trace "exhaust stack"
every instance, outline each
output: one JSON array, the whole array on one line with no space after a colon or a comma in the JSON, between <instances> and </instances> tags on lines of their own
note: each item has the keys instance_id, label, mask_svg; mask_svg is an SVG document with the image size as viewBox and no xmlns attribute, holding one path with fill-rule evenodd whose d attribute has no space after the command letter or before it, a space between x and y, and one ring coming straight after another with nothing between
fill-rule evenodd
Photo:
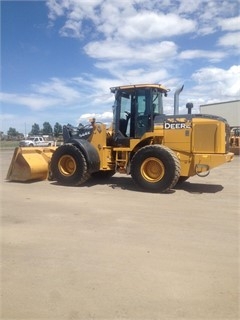
<instances>
[{"instance_id":1,"label":"exhaust stack","mask_svg":"<svg viewBox=\"0 0 240 320\"><path fill-rule=\"evenodd\" d=\"M180 88L176 89L176 90L174 94L174 115L178 115L179 113L179 96L184 87L184 86L183 84Z\"/></svg>"}]
</instances>

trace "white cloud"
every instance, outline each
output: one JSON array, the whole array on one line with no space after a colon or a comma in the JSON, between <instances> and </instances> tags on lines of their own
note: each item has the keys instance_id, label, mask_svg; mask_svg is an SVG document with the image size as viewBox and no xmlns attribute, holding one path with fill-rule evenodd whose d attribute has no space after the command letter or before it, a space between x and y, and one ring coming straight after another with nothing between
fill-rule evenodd
<instances>
[{"instance_id":1,"label":"white cloud","mask_svg":"<svg viewBox=\"0 0 240 320\"><path fill-rule=\"evenodd\" d=\"M196 12L199 8L202 2L204 1L200 0L181 0L178 11L180 13L184 13L184 14L188 13L192 13Z\"/></svg>"},{"instance_id":2,"label":"white cloud","mask_svg":"<svg viewBox=\"0 0 240 320\"><path fill-rule=\"evenodd\" d=\"M104 112L102 113L89 113L81 115L78 120L80 121L78 122L85 124L85 123L89 123L89 119L95 118L97 122L102 122L108 124L110 124L112 120L113 116L113 113L111 112Z\"/></svg>"},{"instance_id":3,"label":"white cloud","mask_svg":"<svg viewBox=\"0 0 240 320\"><path fill-rule=\"evenodd\" d=\"M25 106L32 110L40 110L57 107L58 106L63 106L75 104L76 102L81 100L84 94L80 94L80 89L77 82L73 79L65 80L61 80L57 78L51 78L48 82L44 82L39 84L33 84L31 88L30 93L23 93L19 94L15 93L1 93L0 97L0 101L3 103L12 104L21 106Z\"/></svg>"},{"instance_id":4,"label":"white cloud","mask_svg":"<svg viewBox=\"0 0 240 320\"><path fill-rule=\"evenodd\" d=\"M179 7L175 6L175 11L182 15L189 17L189 15L192 19L197 21L198 29L196 34L204 36L212 34L218 31L220 26L225 23L222 22L230 16L232 17L238 14L240 1L238 0L231 1L225 0L216 0L212 1L206 0L181 0ZM236 21L229 21L229 24L236 24ZM171 1L174 3L174 0Z\"/></svg>"},{"instance_id":5,"label":"white cloud","mask_svg":"<svg viewBox=\"0 0 240 320\"><path fill-rule=\"evenodd\" d=\"M232 33L228 33L223 36L219 38L218 43L220 45L226 47L233 47L240 48L240 32L230 32Z\"/></svg>"},{"instance_id":6,"label":"white cloud","mask_svg":"<svg viewBox=\"0 0 240 320\"><path fill-rule=\"evenodd\" d=\"M197 59L203 58L207 59L211 62L216 62L220 61L226 56L226 52L220 51L216 51L198 50L184 50L186 51L182 51L179 55L179 58L182 59L187 60L194 59L199 58Z\"/></svg>"},{"instance_id":7,"label":"white cloud","mask_svg":"<svg viewBox=\"0 0 240 320\"><path fill-rule=\"evenodd\" d=\"M240 93L240 80L239 76L240 72L240 65L236 65L231 67L227 70L224 69L211 67L207 68L203 68L195 72L192 77L194 81L198 84L192 90L197 92L201 95L203 94L210 97L214 97L219 99L219 101L226 101L230 99L239 99Z\"/></svg>"},{"instance_id":8,"label":"white cloud","mask_svg":"<svg viewBox=\"0 0 240 320\"><path fill-rule=\"evenodd\" d=\"M86 53L93 58L101 60L110 60L114 59L121 60L121 63L126 64L134 64L140 62L164 61L167 57L169 58L175 56L177 52L177 46L173 42L169 41L158 42L151 44L147 44L143 45L140 43L136 43L132 46L120 42L114 41L97 41L88 43L84 48Z\"/></svg>"},{"instance_id":9,"label":"white cloud","mask_svg":"<svg viewBox=\"0 0 240 320\"><path fill-rule=\"evenodd\" d=\"M60 30L60 35L63 36L67 37L80 38L82 37L81 30L81 25L82 27L81 21L68 20L65 24Z\"/></svg>"},{"instance_id":10,"label":"white cloud","mask_svg":"<svg viewBox=\"0 0 240 320\"><path fill-rule=\"evenodd\" d=\"M0 100L2 103L9 104L24 106L25 106L33 110L40 110L54 106L61 102L61 100L56 97L49 97L43 96L40 94L31 93L27 94L6 93L5 93L1 93L0 96Z\"/></svg>"},{"instance_id":11,"label":"white cloud","mask_svg":"<svg viewBox=\"0 0 240 320\"><path fill-rule=\"evenodd\" d=\"M0 101L4 104L8 104L21 107L26 107L34 111L49 110L53 110L58 112L63 109L76 112L77 109L80 113L90 109L110 105L114 95L111 94L109 89L113 84L110 79L98 78L88 75L82 77L78 77L65 80L56 78L52 78L47 82L32 85L32 90L28 93L0 93Z\"/></svg>"},{"instance_id":12,"label":"white cloud","mask_svg":"<svg viewBox=\"0 0 240 320\"><path fill-rule=\"evenodd\" d=\"M165 14L161 13L149 12L146 11L124 19L124 23L121 28L120 27L117 35L128 40L136 40L140 39L141 41L145 39L154 39L169 38L176 35L182 35L187 33L194 32L196 28L196 23L192 20L183 18L175 14Z\"/></svg>"},{"instance_id":13,"label":"white cloud","mask_svg":"<svg viewBox=\"0 0 240 320\"><path fill-rule=\"evenodd\" d=\"M68 7L69 3L69 1L62 1L60 2L56 0L47 0L46 3L49 9L49 13L48 15L51 20L53 20L57 18L55 17L63 16L65 12L65 11Z\"/></svg>"},{"instance_id":14,"label":"white cloud","mask_svg":"<svg viewBox=\"0 0 240 320\"><path fill-rule=\"evenodd\" d=\"M106 0L92 0L86 3L78 0L47 0L47 5L49 9L49 18L53 21L59 17L65 16L65 21L61 31L61 35L66 36L77 37L86 36L86 30L89 36L92 32L92 28L87 28L85 22L92 23L95 27L95 31L100 32L106 39L115 37L116 38L120 37L126 39L159 39L163 37L169 37L174 35L183 34L195 31L197 26L199 34L209 34L215 32L220 26L225 30L234 31L238 24L238 18L234 18L239 9L239 0L230 1L226 0L216 0L212 1L206 0L183 0L179 1L173 0L164 0L160 1L154 0L130 0L126 1ZM85 28L82 28L84 24Z\"/></svg>"},{"instance_id":15,"label":"white cloud","mask_svg":"<svg viewBox=\"0 0 240 320\"><path fill-rule=\"evenodd\" d=\"M53 78L49 80L51 81L41 83L37 85L32 85L32 87L36 93L47 96L52 97L57 97L63 102L70 103L68 102L73 101L79 98L80 98L79 88L73 88L76 84L74 80L73 79L65 80L66 81L57 78Z\"/></svg>"},{"instance_id":16,"label":"white cloud","mask_svg":"<svg viewBox=\"0 0 240 320\"><path fill-rule=\"evenodd\" d=\"M84 32L88 30L88 34L93 31L90 27L86 25L86 22L94 24L95 30L102 34L106 39L111 38L118 38L131 40L134 39L157 39L169 37L180 34L185 34L190 32L194 32L196 28L196 24L194 20L182 17L178 14L159 11L163 7L156 1L152 11L153 4L147 0L145 6L132 0L127 2L109 1L110 0L102 1L98 0L92 1L87 4L74 0L63 1L48 0L47 5L49 9L49 18L53 21L57 18L65 15L65 21L60 31L61 36L78 37L83 36Z\"/></svg>"},{"instance_id":17,"label":"white cloud","mask_svg":"<svg viewBox=\"0 0 240 320\"><path fill-rule=\"evenodd\" d=\"M227 31L235 31L240 30L240 16L236 16L236 17L229 18L221 20L219 23L220 27L221 25L222 30Z\"/></svg>"}]
</instances>

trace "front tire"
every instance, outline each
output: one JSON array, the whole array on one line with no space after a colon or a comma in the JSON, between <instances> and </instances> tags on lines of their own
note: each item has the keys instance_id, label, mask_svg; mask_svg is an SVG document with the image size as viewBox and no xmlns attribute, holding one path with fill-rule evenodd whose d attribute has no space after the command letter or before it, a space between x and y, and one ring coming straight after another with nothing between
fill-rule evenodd
<instances>
[{"instance_id":1,"label":"front tire","mask_svg":"<svg viewBox=\"0 0 240 320\"><path fill-rule=\"evenodd\" d=\"M180 175L180 162L175 153L170 149L164 146L160 145L149 145L151 146L146 146L136 152L132 159L131 164L131 174L134 181L141 188L153 192L165 192L174 187L178 180Z\"/></svg>"},{"instance_id":2,"label":"front tire","mask_svg":"<svg viewBox=\"0 0 240 320\"><path fill-rule=\"evenodd\" d=\"M51 160L50 169L52 180L56 180L59 183L63 185L80 185L87 181L90 176L88 169L86 160L82 152L75 146L71 144L66 144L57 148L53 155Z\"/></svg>"}]
</instances>

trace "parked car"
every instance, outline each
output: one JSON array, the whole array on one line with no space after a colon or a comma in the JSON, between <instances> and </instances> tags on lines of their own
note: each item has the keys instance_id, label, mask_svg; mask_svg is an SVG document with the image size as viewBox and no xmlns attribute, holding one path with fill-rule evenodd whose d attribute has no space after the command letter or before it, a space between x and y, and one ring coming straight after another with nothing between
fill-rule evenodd
<instances>
[{"instance_id":1,"label":"parked car","mask_svg":"<svg viewBox=\"0 0 240 320\"><path fill-rule=\"evenodd\" d=\"M28 137L27 139L23 140L20 141L19 144L20 147L45 147L52 146L54 145L54 141L46 140L42 137L39 137L36 136L32 137Z\"/></svg>"}]
</instances>

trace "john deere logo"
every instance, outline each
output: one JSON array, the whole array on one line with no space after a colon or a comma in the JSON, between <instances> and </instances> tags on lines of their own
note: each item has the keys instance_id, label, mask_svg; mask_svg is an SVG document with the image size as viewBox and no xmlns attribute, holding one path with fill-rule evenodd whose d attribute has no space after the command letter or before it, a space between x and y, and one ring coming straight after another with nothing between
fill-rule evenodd
<instances>
[{"instance_id":1,"label":"john deere logo","mask_svg":"<svg viewBox=\"0 0 240 320\"><path fill-rule=\"evenodd\" d=\"M182 122L165 122L164 125L164 129L190 129L191 127L190 125Z\"/></svg>"}]
</instances>

